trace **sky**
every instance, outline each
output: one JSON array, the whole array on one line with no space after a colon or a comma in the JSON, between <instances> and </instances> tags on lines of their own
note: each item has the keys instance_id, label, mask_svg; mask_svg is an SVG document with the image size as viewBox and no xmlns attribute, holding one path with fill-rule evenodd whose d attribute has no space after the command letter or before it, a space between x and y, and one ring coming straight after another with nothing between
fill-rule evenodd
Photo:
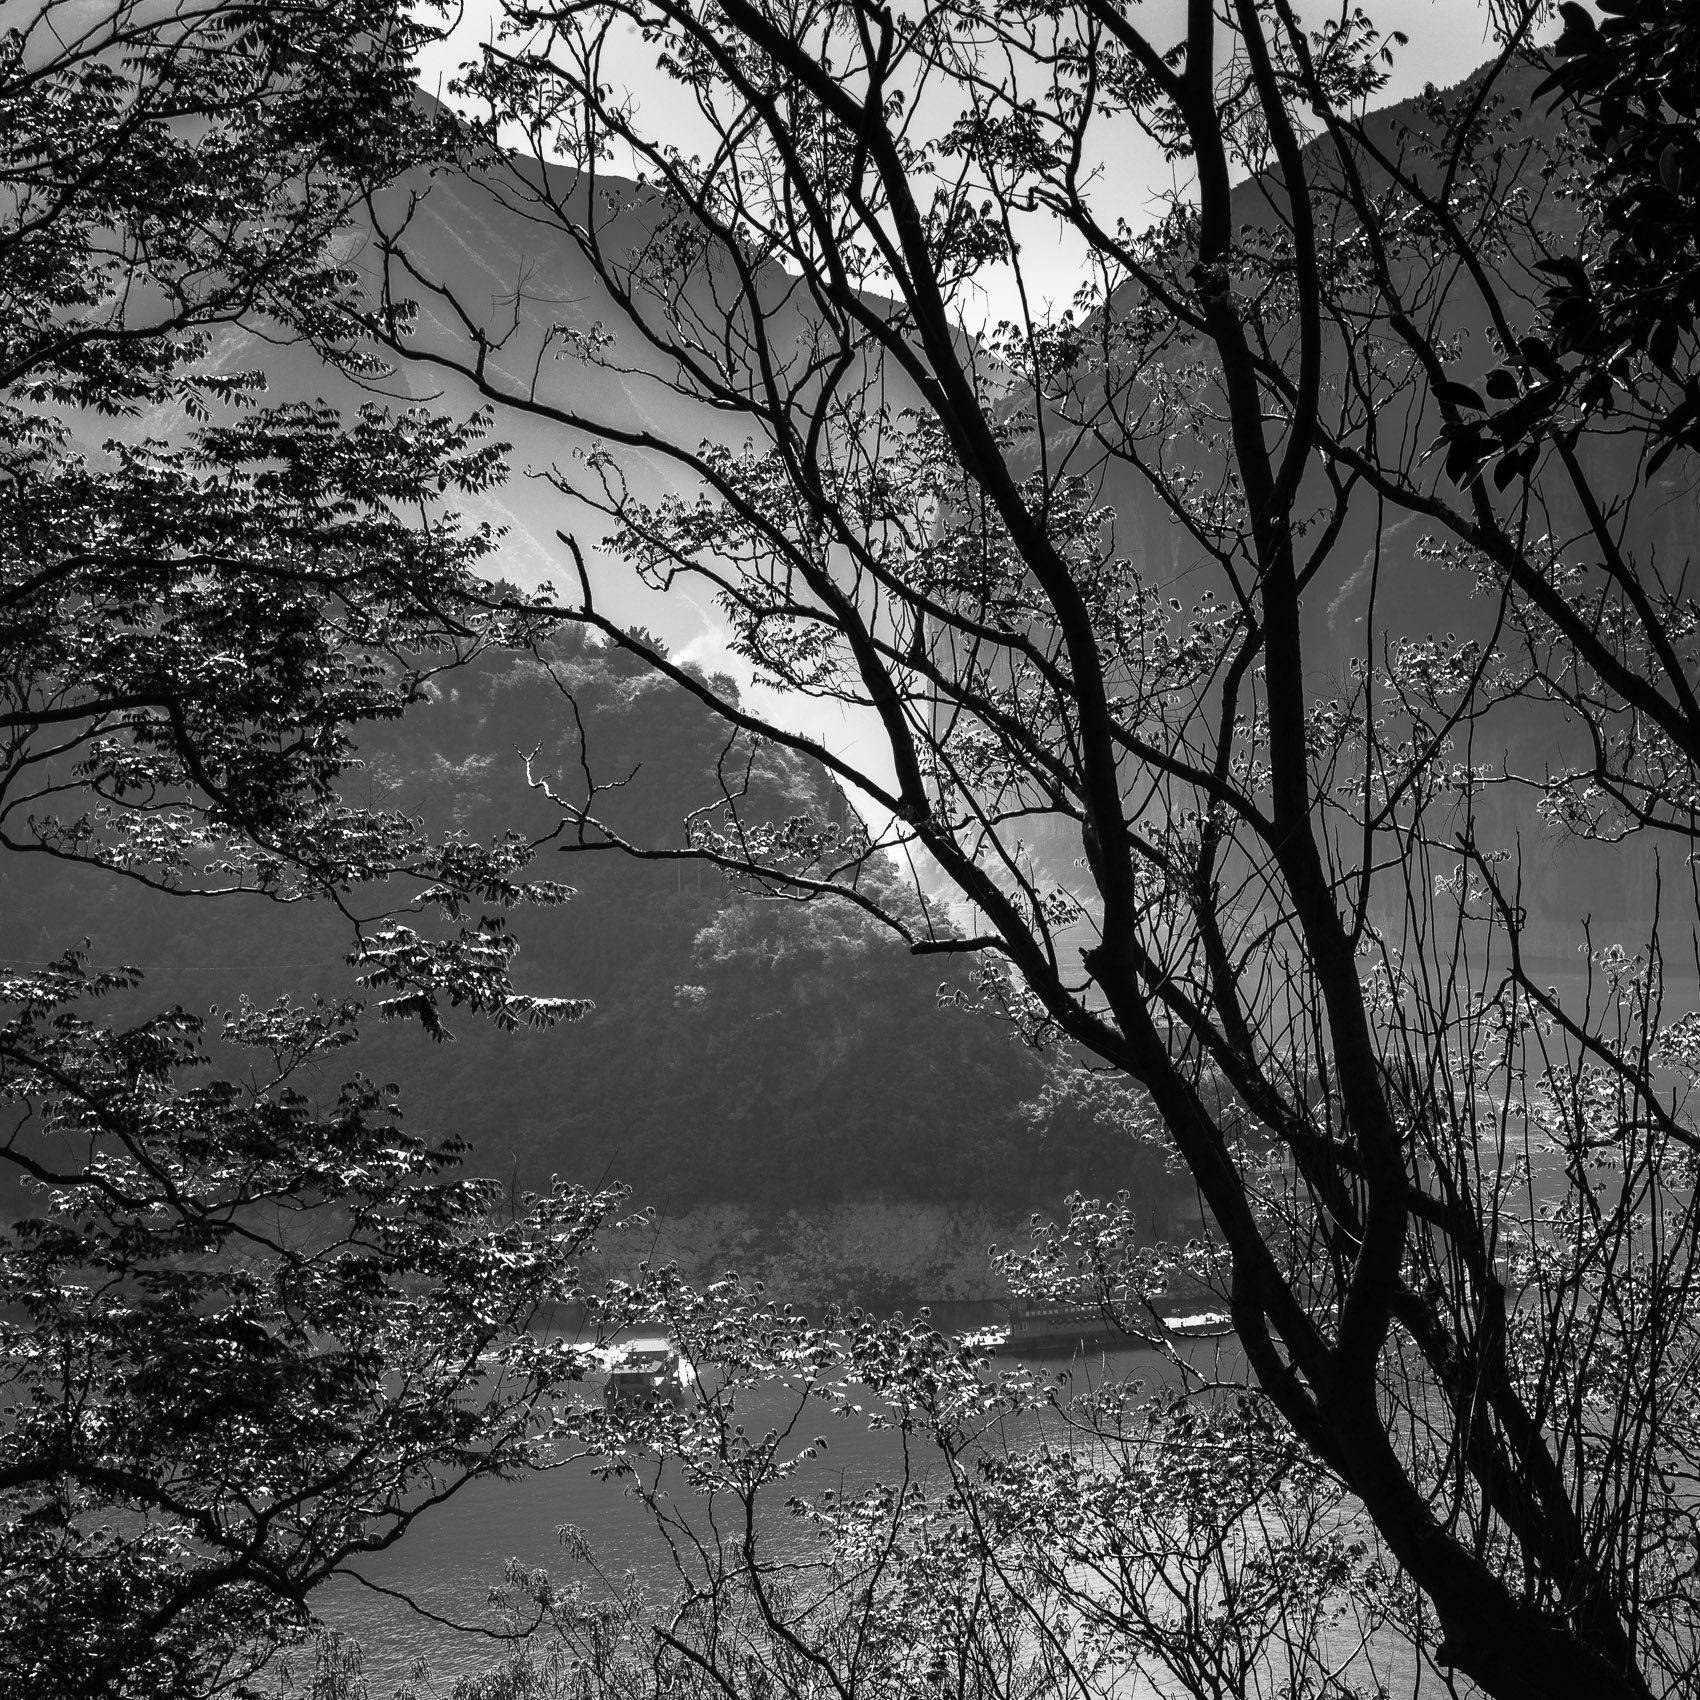
<instances>
[{"instance_id":1,"label":"sky","mask_svg":"<svg viewBox=\"0 0 1700 1700\"><path fill-rule=\"evenodd\" d=\"M1403 31L1409 44L1397 49L1384 102L1389 105L1417 93L1429 82L1444 87L1460 81L1493 51L1489 6L1481 0L1365 0L1364 8L1383 32ZM1118 135L1126 155L1099 162L1115 208L1135 226L1147 223L1160 211L1175 184L1173 172L1147 137ZM1037 305L1060 309L1071 300L1080 277L1080 249L1048 222L1023 233L1023 269ZM502 9L496 0L464 0L453 35L422 56L419 81L433 95L446 91L458 68L492 32ZM616 70L642 114L662 114L681 136L678 89L633 37L633 50L618 61ZM1178 38L1184 28L1186 0L1136 0L1140 21L1154 36ZM985 303L986 320L1014 313L1015 297L992 294ZM1345 9L1335 5L1307 10L1316 19Z\"/></svg>"}]
</instances>

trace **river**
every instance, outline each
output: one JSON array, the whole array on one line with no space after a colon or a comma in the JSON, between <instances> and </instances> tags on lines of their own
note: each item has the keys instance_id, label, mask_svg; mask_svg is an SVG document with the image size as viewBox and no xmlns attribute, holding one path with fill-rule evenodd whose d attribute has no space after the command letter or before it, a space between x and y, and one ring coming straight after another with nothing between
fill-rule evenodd
<instances>
[{"instance_id":1,"label":"river","mask_svg":"<svg viewBox=\"0 0 1700 1700\"><path fill-rule=\"evenodd\" d=\"M425 1512L393 1550L362 1561L357 1568L383 1595L347 1579L331 1583L314 1598L323 1622L360 1641L371 1700L386 1700L421 1658L428 1662L441 1692L453 1676L483 1669L501 1658L501 1644L480 1636L461 1634L414 1612L391 1595L404 1594L435 1618L465 1625L491 1624L487 1595L511 1560L598 1588L629 1573L659 1591L667 1590L672 1573L668 1548L628 1480L606 1479L585 1459L568 1459L546 1472L515 1481L475 1482L448 1503ZM792 1453L801 1452L818 1435L828 1444L780 1489L772 1490L772 1536L788 1539L783 1500L790 1495L814 1497L829 1488L850 1492L893 1477L902 1467L902 1440L891 1429L871 1428L866 1418L840 1416L816 1401L797 1425ZM1063 1398L1108 1378L1170 1384L1177 1372L1161 1355L1148 1349L1023 1361L1039 1375L1055 1376ZM785 1423L796 1413L796 1398L781 1385L740 1393L737 1417L755 1434ZM1220 1358L1224 1378L1239 1371L1234 1345L1194 1340L1186 1349L1197 1362ZM691 1495L663 1465L661 1479L679 1509L691 1513ZM1037 1418L1030 1416L1007 1439L1031 1439Z\"/></svg>"},{"instance_id":2,"label":"river","mask_svg":"<svg viewBox=\"0 0 1700 1700\"><path fill-rule=\"evenodd\" d=\"M627 1575L653 1590L658 1602L672 1595L675 1576L668 1547L628 1481L606 1478L581 1457L520 1481L478 1483L422 1516L401 1544L359 1566L367 1580L391 1592L380 1595L350 1580L331 1584L314 1601L323 1621L360 1642L369 1700L388 1700L423 1660L431 1672L430 1694L447 1695L456 1677L488 1670L503 1658L501 1641L451 1630L437 1619L470 1626L495 1623L487 1598L511 1560L605 1595ZM826 1488L851 1491L898 1478L903 1469L902 1439L889 1428L870 1427L866 1417L841 1416L815 1400L797 1421L787 1455L796 1456L820 1435L828 1444L781 1487L769 1490L767 1539L782 1545L807 1538L783 1511L787 1496L818 1497ZM1415 1661L1407 1644L1382 1632L1364 1652L1345 1625L1324 1632L1330 1655L1358 1693L1413 1696L1475 1693L1465 1682L1450 1691L1438 1672ZM1177 1381L1175 1365L1148 1349L1059 1358L996 1361L1000 1369L1020 1362L1038 1376L1055 1378L1059 1404L1108 1380L1154 1388ZM796 1397L781 1385L741 1390L736 1415L752 1434L785 1424L797 1413ZM1244 1373L1236 1342L1189 1340L1183 1348L1190 1365L1220 1383L1237 1384ZM1064 1417L1054 1412L1026 1414L987 1437L989 1445L1030 1443L1042 1431L1079 1445L1079 1432L1063 1438ZM701 1527L702 1508L671 1466L649 1458L644 1469L672 1494L668 1505ZM1179 1688L1130 1673L1108 1685L1116 1700L1173 1700ZM942 1473L942 1465L923 1459L916 1474ZM431 1616L421 1616L393 1597L403 1593Z\"/></svg>"}]
</instances>

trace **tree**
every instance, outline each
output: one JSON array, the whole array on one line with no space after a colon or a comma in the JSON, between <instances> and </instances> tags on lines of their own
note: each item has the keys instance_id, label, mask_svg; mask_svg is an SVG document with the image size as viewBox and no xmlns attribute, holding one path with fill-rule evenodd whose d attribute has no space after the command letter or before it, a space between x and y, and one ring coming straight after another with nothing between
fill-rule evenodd
<instances>
[{"instance_id":1,"label":"tree","mask_svg":"<svg viewBox=\"0 0 1700 1700\"><path fill-rule=\"evenodd\" d=\"M1666 0L1611 8L1602 25L1580 5L1563 5L1565 29L1553 49L1559 63L1538 92L1560 92L1575 104L1588 127L1593 166L1590 198L1605 245L1550 261L1549 314L1555 355L1586 406L1608 407L1623 399L1634 409L1640 373L1648 363L1671 387L1656 381L1650 392L1665 402L1654 423L1655 438L1674 438L1692 451L1700 442L1700 398L1692 379L1696 318L1700 311L1700 260L1695 236L1700 179L1694 120L1700 112L1700 76L1694 56L1700 33L1691 12ZM1663 442L1655 442L1649 472L1662 463Z\"/></svg>"},{"instance_id":2,"label":"tree","mask_svg":"<svg viewBox=\"0 0 1700 1700\"><path fill-rule=\"evenodd\" d=\"M313 349L357 378L379 373L340 342L354 281L332 250L361 191L397 169L419 125L408 72L424 27L390 4L118 4L94 10L47 1L7 11L0 51L0 838L7 853L69 859L177 896L332 901L349 914L353 961L389 1016L415 1016L443 1037L442 1008L457 1004L509 1025L571 1017L577 1004L515 991L502 907L566 897L559 883L526 880L527 841L430 840L408 817L342 799L357 726L401 714L444 669L541 629L530 612L495 613L477 566L493 540L446 506L500 474L485 418L456 423L381 404L262 403L263 380L229 362L278 342L327 386ZM0 974L0 1172L9 1208L0 1257L0 1688L36 1695L182 1695L245 1687L272 1652L307 1629L311 1589L471 1480L535 1460L552 1398L579 1372L580 1355L548 1333L577 1289L575 1260L611 1199L564 1186L502 1221L494 1186L450 1175L462 1142L403 1129L393 1087L322 1077L360 1013L355 1000L235 1004L209 1023L180 1009L148 1013L134 970L98 968L76 948Z\"/></svg>"},{"instance_id":3,"label":"tree","mask_svg":"<svg viewBox=\"0 0 1700 1700\"><path fill-rule=\"evenodd\" d=\"M854 711L879 753L847 755L691 676L604 612L584 542L568 537L578 591L547 606L643 656L749 736L809 752L865 800L868 828L750 818L731 782L679 848L783 894L878 909L918 952L979 957L977 993L1037 1038L1061 1036L1142 1091L1212 1218L1198 1269L1219 1282L1259 1389L1311 1460L1346 1488L1426 1607L1416 1630L1430 1655L1498 1697L1678 1693L1694 1679L1696 1297L1692 1016L1667 1008L1666 954L1693 926L1689 862L1700 726L1687 573L1693 466L1680 439L1651 494L1637 474L1687 374L1663 336L1621 346L1637 407L1609 416L1590 403L1535 431L1564 376L1542 331L1551 269L1594 262L1582 238L1603 191L1580 130L1530 112L1539 6L1496 6L1497 56L1470 83L1386 117L1368 111L1400 44L1353 11L1308 27L1284 0L1192 5L1174 26L1118 5L620 0L517 6L462 86L484 115L461 145L469 180L598 290L592 310L518 288L493 319L413 239L421 201L372 203L384 276L369 326L386 346L468 377L489 401L578 435L549 476L607 519L607 548L652 586L706 589L759 682ZM881 904L857 872L886 850L933 869L979 917L967 936ZM1535 847L1577 861L1617 843L1613 880L1645 889L1606 939L1578 890L1543 898ZM1116 170L1133 137L1155 144L1179 185L1149 224L1131 221ZM1085 256L1075 304L1048 312L1029 263L1059 229ZM560 356L589 397L613 371L642 409L612 417L554 378ZM622 847L597 821L594 790L565 816L574 849ZM634 54L672 98L632 94Z\"/></svg>"},{"instance_id":4,"label":"tree","mask_svg":"<svg viewBox=\"0 0 1700 1700\"><path fill-rule=\"evenodd\" d=\"M625 1404L585 1424L585 1440L651 1514L669 1549L670 1597L591 1572L569 1580L512 1563L496 1598L515 1628L540 1629L500 1667L454 1689L516 1700L741 1693L877 1694L886 1700L1090 1697L1128 1687L1237 1700L1392 1693L1417 1680L1400 1643L1418 1609L1345 1510L1345 1492L1252 1394L1173 1380L1156 1391L1092 1375L1068 1397L1053 1365L1006 1368L992 1379L985 1357L919 1323L854 1315L808 1324L731 1278L694 1293L663 1272L652 1280L650 1301L710 1377L688 1406ZM872 1481L836 1453L847 1423L883 1430L885 1466Z\"/></svg>"}]
</instances>

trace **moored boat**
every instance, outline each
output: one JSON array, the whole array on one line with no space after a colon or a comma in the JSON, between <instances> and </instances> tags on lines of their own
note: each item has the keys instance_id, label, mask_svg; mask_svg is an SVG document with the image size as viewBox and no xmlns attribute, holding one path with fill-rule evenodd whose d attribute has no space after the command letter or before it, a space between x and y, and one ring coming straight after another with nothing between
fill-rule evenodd
<instances>
[{"instance_id":1,"label":"moored boat","mask_svg":"<svg viewBox=\"0 0 1700 1700\"><path fill-rule=\"evenodd\" d=\"M999 1341L985 1341L995 1350L1016 1355L1037 1355L1123 1349L1138 1344L1138 1336L1118 1326L1098 1302L1018 1298L1009 1301L1010 1326ZM1159 1318L1164 1332L1175 1338L1219 1337L1231 1332L1231 1321L1224 1312L1207 1311Z\"/></svg>"},{"instance_id":2,"label":"moored boat","mask_svg":"<svg viewBox=\"0 0 1700 1700\"><path fill-rule=\"evenodd\" d=\"M608 1407L661 1400L680 1408L689 1403L697 1379L690 1364L671 1342L663 1338L643 1338L621 1342L609 1350L607 1379L603 1400Z\"/></svg>"}]
</instances>

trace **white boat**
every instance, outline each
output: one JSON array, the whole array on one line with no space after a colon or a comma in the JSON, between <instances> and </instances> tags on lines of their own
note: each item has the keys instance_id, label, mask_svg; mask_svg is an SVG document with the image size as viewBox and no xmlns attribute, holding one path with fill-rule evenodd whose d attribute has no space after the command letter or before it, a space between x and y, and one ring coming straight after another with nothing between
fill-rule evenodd
<instances>
[{"instance_id":1,"label":"white boat","mask_svg":"<svg viewBox=\"0 0 1700 1700\"><path fill-rule=\"evenodd\" d=\"M620 1404L661 1400L678 1407L686 1406L695 1390L696 1378L693 1368L668 1339L657 1337L635 1339L617 1343L607 1350L608 1376L604 1391L604 1403L611 1408Z\"/></svg>"}]
</instances>

